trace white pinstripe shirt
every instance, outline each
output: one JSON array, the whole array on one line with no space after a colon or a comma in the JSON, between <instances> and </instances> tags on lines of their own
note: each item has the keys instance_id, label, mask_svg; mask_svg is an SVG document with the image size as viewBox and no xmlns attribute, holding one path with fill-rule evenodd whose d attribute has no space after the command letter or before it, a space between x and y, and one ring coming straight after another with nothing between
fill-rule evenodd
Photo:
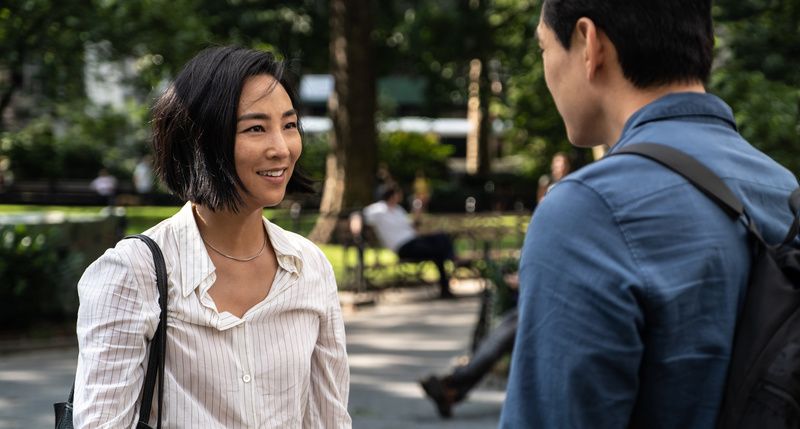
<instances>
[{"instance_id":1,"label":"white pinstripe shirt","mask_svg":"<svg viewBox=\"0 0 800 429\"><path fill-rule=\"evenodd\" d=\"M264 220L279 266L272 288L265 300L248 310L241 319L229 313L218 313L208 291L215 280L215 269L205 249L192 214L191 204L185 205L180 212L146 232L161 246L166 261L169 283L168 330L163 425L168 428L350 428L351 420L347 410L349 379L344 327L332 267L319 249L309 241ZM74 427L133 428L137 419L149 343L158 324L159 307L151 252L142 241L125 239L89 266L78 284L80 304L77 327L80 350L75 389ZM150 422L154 424L158 407L154 399Z\"/></svg>"}]
</instances>

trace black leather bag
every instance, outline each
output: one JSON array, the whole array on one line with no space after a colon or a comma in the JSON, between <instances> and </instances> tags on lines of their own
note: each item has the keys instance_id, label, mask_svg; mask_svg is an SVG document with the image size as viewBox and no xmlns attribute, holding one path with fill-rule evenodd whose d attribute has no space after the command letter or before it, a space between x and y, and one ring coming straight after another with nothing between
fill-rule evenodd
<instances>
[{"instance_id":1,"label":"black leather bag","mask_svg":"<svg viewBox=\"0 0 800 429\"><path fill-rule=\"evenodd\" d=\"M152 341L148 359L148 366L143 386L141 406L136 429L153 429L148 423L150 415L155 385L158 378L158 413L157 428L161 428L163 401L164 368L166 348L167 291L167 272L162 252L158 245L150 238L141 234L125 237L125 239L136 238L146 243L152 252L155 268L157 285L159 294L160 320ZM74 383L68 401L54 404L55 414L55 429L73 429L73 409Z\"/></svg>"}]
</instances>

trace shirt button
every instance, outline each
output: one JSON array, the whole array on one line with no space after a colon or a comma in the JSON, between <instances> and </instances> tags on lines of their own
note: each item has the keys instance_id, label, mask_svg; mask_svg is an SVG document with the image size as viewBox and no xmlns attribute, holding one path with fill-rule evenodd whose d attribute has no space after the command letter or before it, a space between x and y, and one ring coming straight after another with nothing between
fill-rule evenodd
<instances>
[{"instance_id":1,"label":"shirt button","mask_svg":"<svg viewBox=\"0 0 800 429\"><path fill-rule=\"evenodd\" d=\"M251 380L251 376L249 374L245 374L242 378L242 379L245 383L249 383Z\"/></svg>"}]
</instances>

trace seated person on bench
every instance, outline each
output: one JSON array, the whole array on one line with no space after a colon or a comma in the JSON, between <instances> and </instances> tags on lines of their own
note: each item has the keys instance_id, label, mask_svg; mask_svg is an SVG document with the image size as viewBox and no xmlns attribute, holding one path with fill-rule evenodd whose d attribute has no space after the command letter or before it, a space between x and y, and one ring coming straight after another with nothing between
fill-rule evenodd
<instances>
[{"instance_id":1,"label":"seated person on bench","mask_svg":"<svg viewBox=\"0 0 800 429\"><path fill-rule=\"evenodd\" d=\"M419 235L414 228L406 210L399 204L402 200L403 196L402 190L394 184L386 187L381 196L382 200L365 207L363 211L366 224L372 227L382 245L392 250L402 259L423 260L429 260L435 263L439 272L440 292L441 298L450 298L454 297L449 287L449 279L444 264L448 259L452 261L454 257L452 241L448 235L443 233Z\"/></svg>"}]
</instances>

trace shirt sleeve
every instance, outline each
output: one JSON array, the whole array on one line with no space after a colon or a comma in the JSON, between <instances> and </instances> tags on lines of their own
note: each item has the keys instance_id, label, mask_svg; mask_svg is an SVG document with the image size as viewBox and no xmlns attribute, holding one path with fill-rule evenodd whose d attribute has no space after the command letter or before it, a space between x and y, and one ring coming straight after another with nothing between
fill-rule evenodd
<instances>
[{"instance_id":1,"label":"shirt sleeve","mask_svg":"<svg viewBox=\"0 0 800 429\"><path fill-rule=\"evenodd\" d=\"M634 256L604 199L585 184L566 180L554 187L534 213L525 241L520 262L520 318L512 360L507 396L501 419L501 427L584 428L590 427L627 428L639 386L638 372L643 352L643 343L640 334L644 321L639 302L643 302L640 276Z\"/></svg>"},{"instance_id":2,"label":"shirt sleeve","mask_svg":"<svg viewBox=\"0 0 800 429\"><path fill-rule=\"evenodd\" d=\"M133 426L145 370L143 364L147 351L147 346L155 331L158 315L146 308L139 286L149 281L155 286L155 279L150 277L150 265L142 264L142 258L149 258L149 251L128 243L119 246L131 251L122 253L117 249L109 250L86 270L78 285L80 304L77 323L77 333L79 345L79 357L75 385L73 422L75 428L124 428Z\"/></svg>"},{"instance_id":3,"label":"shirt sleeve","mask_svg":"<svg viewBox=\"0 0 800 429\"><path fill-rule=\"evenodd\" d=\"M303 424L303 428L350 428L352 424L351 418L347 410L349 395L350 375L347 355L344 324L334 274L329 262L322 256L323 265L326 271L323 276L328 297L326 315L321 318L317 342L312 353L310 390L309 401Z\"/></svg>"}]
</instances>

